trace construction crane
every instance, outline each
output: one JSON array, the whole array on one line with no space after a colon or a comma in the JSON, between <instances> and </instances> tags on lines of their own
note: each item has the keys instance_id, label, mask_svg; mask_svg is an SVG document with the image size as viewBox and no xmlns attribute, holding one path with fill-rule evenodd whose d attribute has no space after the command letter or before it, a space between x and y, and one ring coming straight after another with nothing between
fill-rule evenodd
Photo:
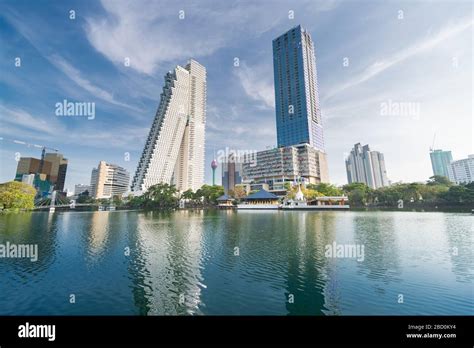
<instances>
[{"instance_id":1,"label":"construction crane","mask_svg":"<svg viewBox=\"0 0 474 348\"><path fill-rule=\"evenodd\" d=\"M435 140L436 136L436 132L435 131L433 138L432 147L431 145L430 152L432 152L434 151Z\"/></svg>"},{"instance_id":2,"label":"construction crane","mask_svg":"<svg viewBox=\"0 0 474 348\"><path fill-rule=\"evenodd\" d=\"M28 146L29 147L34 147L42 149L41 156L40 164L38 170L36 174L41 174L44 166L44 161L46 150L57 152L60 150L42 145L33 144L18 140L10 140L11 141L14 143ZM9 140L1 137L0 140Z\"/></svg>"}]
</instances>

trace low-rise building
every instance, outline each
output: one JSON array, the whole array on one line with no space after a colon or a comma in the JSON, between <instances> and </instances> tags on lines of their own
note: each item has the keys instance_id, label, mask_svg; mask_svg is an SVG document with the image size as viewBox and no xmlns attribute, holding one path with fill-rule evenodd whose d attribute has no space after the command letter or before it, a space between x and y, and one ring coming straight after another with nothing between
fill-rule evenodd
<instances>
[{"instance_id":1,"label":"low-rise building","mask_svg":"<svg viewBox=\"0 0 474 348\"><path fill-rule=\"evenodd\" d=\"M243 199L243 203L237 205L237 209L278 209L280 204L279 201L279 197L270 192L264 190L260 190L260 191L253 193L249 195Z\"/></svg>"},{"instance_id":2,"label":"low-rise building","mask_svg":"<svg viewBox=\"0 0 474 348\"><path fill-rule=\"evenodd\" d=\"M234 203L233 205L234 200L233 198L228 196L228 195L225 194L217 198L218 206L220 208L230 208L234 207Z\"/></svg>"}]
</instances>

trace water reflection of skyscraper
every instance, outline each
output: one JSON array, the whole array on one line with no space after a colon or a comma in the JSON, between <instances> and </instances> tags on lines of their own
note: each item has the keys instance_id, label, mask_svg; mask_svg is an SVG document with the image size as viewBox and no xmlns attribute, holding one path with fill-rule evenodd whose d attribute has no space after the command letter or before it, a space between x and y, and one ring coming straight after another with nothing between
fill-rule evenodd
<instances>
[{"instance_id":1,"label":"water reflection of skyscraper","mask_svg":"<svg viewBox=\"0 0 474 348\"><path fill-rule=\"evenodd\" d=\"M394 226L395 222L394 217L391 213L381 215L376 212L372 213L359 215L354 215L353 222L354 242L364 246L365 254L364 262L358 262L357 265L360 270L367 275L368 278L375 280L381 280L385 282L394 281L401 271L397 238Z\"/></svg>"},{"instance_id":2,"label":"water reflection of skyscraper","mask_svg":"<svg viewBox=\"0 0 474 348\"><path fill-rule=\"evenodd\" d=\"M202 282L201 269L201 245L203 217L188 211L180 211L164 218L158 214L149 215L145 214L139 214L135 245L139 249L135 253L140 256L141 260L133 259L133 267L130 271L134 284L135 302L143 314L154 315L199 314L199 307ZM139 293L146 298L136 297Z\"/></svg>"},{"instance_id":3,"label":"water reflection of skyscraper","mask_svg":"<svg viewBox=\"0 0 474 348\"><path fill-rule=\"evenodd\" d=\"M447 251L450 255L453 273L455 274L458 281L465 282L472 282L474 279L473 268L474 270L474 251L473 234L474 230L472 217L468 214L462 216L448 214L443 215L444 221L444 230L450 247Z\"/></svg>"},{"instance_id":4,"label":"water reflection of skyscraper","mask_svg":"<svg viewBox=\"0 0 474 348\"><path fill-rule=\"evenodd\" d=\"M96 211L92 213L90 228L88 238L88 257L94 259L95 259L104 251L109 231L109 220L112 213L103 211Z\"/></svg>"},{"instance_id":5,"label":"water reflection of skyscraper","mask_svg":"<svg viewBox=\"0 0 474 348\"><path fill-rule=\"evenodd\" d=\"M325 308L324 289L330 275L330 270L328 266L328 259L324 257L324 247L329 240L333 240L336 232L334 226L334 214L330 212L319 213L311 212L288 212L285 216L285 220L289 220L284 224L293 227L289 231L297 233L289 233L288 242L288 269L286 282L287 296L294 295L294 301L292 304L287 297L286 307L288 314L301 315L322 315Z\"/></svg>"}]
</instances>

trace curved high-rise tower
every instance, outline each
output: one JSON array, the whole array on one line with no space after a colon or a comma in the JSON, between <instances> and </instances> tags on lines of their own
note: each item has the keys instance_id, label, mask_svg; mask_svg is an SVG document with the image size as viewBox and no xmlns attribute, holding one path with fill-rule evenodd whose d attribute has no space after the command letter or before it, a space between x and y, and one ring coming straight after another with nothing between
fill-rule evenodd
<instances>
[{"instance_id":1,"label":"curved high-rise tower","mask_svg":"<svg viewBox=\"0 0 474 348\"><path fill-rule=\"evenodd\" d=\"M158 108L137 167L132 183L132 191L139 193L147 191L149 187L158 183L170 183L175 184L178 190L183 191L189 189L196 190L202 186L204 182L205 130L206 116L206 69L193 59L185 67L177 66L174 70L167 73L165 77L165 83Z\"/></svg>"}]
</instances>

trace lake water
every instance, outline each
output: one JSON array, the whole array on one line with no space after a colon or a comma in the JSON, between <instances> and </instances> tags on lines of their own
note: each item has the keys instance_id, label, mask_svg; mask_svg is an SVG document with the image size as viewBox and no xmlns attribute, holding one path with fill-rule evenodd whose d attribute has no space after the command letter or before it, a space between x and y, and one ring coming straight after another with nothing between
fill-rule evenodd
<instances>
[{"instance_id":1,"label":"lake water","mask_svg":"<svg viewBox=\"0 0 474 348\"><path fill-rule=\"evenodd\" d=\"M393 212L225 211L180 211L168 213L127 211L96 212L37 212L0 215L0 243L38 244L38 261L14 258L0 258L0 315L188 315L192 314L227 315L472 315L474 311L474 297L473 216L465 213ZM363 247L363 257L328 257L326 246L337 244Z\"/></svg>"}]
</instances>

